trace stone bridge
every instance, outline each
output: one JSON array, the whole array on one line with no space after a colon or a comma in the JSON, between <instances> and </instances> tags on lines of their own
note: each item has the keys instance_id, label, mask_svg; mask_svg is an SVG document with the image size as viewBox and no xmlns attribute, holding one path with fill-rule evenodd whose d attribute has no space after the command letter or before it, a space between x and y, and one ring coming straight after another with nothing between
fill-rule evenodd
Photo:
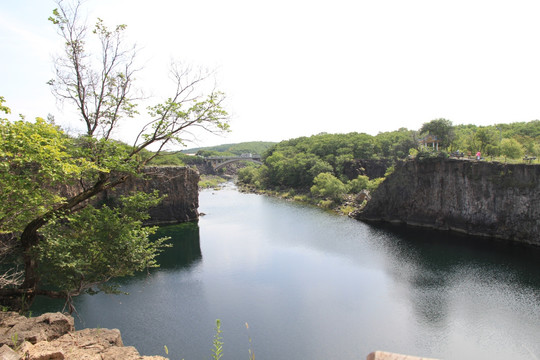
<instances>
[{"instance_id":1,"label":"stone bridge","mask_svg":"<svg viewBox=\"0 0 540 360\"><path fill-rule=\"evenodd\" d=\"M262 165L261 156L256 154L243 154L239 156L210 156L205 158L206 163L210 163L214 170L218 170L234 162L247 161L253 162Z\"/></svg>"}]
</instances>

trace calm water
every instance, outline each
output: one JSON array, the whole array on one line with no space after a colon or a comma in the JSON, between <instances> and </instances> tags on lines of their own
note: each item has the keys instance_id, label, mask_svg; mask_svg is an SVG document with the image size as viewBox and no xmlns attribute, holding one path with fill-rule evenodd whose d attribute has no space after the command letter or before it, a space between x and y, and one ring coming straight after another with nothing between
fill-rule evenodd
<instances>
[{"instance_id":1,"label":"calm water","mask_svg":"<svg viewBox=\"0 0 540 360\"><path fill-rule=\"evenodd\" d=\"M161 256L162 267L158 270L120 281L122 289L131 295L110 295L82 296L75 301L79 313L75 327L120 328L125 345L135 345L143 355L164 355L164 344L169 348L169 358L192 360L210 358L216 318L222 319L225 359L247 359L250 345L257 359L364 359L370 351L381 350L448 359L540 359L540 251L506 244L492 244L476 239L408 229L383 229L327 213L318 209L256 195L239 193L232 189L220 191L205 191L200 194L200 211L207 214L199 222L162 228L162 233L173 237L174 246ZM39 301L34 311L58 310L58 303Z\"/></svg>"}]
</instances>

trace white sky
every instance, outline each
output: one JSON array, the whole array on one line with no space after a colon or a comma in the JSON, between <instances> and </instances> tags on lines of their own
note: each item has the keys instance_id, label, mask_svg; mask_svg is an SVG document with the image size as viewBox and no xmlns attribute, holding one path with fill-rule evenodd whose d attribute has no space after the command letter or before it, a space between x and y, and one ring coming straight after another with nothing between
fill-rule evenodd
<instances>
[{"instance_id":1,"label":"white sky","mask_svg":"<svg viewBox=\"0 0 540 360\"><path fill-rule=\"evenodd\" d=\"M85 5L91 25L97 15L110 25L127 23L129 36L142 48L139 59L146 64L138 85L148 93L159 96L167 86L167 68L172 58L216 69L219 88L227 94L232 130L226 137L202 136L188 147L247 141L277 141L324 132L343 133L354 131L375 134L400 128L419 129L423 123L443 116L455 124L470 123L481 125L540 119L540 0L369 0L334 0L330 1L278 0L269 1L247 0L87 0ZM56 4L50 0L0 0L0 93L15 113L23 113L29 118L53 114L62 121L67 118L67 109L58 107L45 82L53 75L51 58L62 44L47 18ZM127 128L120 136L127 137Z\"/></svg>"}]
</instances>

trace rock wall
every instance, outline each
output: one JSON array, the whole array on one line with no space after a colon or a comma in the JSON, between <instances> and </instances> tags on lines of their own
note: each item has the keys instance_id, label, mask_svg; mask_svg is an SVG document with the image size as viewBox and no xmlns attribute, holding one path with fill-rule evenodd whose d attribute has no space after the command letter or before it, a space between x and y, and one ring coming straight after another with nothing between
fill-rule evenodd
<instances>
[{"instance_id":1,"label":"rock wall","mask_svg":"<svg viewBox=\"0 0 540 360\"><path fill-rule=\"evenodd\" d=\"M366 159L359 159L344 163L343 168L343 172L346 177L350 180L357 178L359 175L363 175L367 176L371 179L383 177L388 167L392 165L392 161L385 159Z\"/></svg>"},{"instance_id":2,"label":"rock wall","mask_svg":"<svg viewBox=\"0 0 540 360\"><path fill-rule=\"evenodd\" d=\"M199 173L194 169L187 167L174 167L176 166L164 167L146 167L145 174L142 178L133 178L122 184L110 191L106 191L99 195L101 201L109 201L121 195L125 195L135 191L139 191L150 192L157 189L161 195L167 195L161 204L154 208L150 209L151 220L147 223L150 225L159 224L176 223L194 220L198 219L198 191Z\"/></svg>"},{"instance_id":3,"label":"rock wall","mask_svg":"<svg viewBox=\"0 0 540 360\"><path fill-rule=\"evenodd\" d=\"M540 245L540 165L508 164L450 159L428 159L421 161L410 160L395 164L395 172L389 176L373 194L372 199L363 210L355 215L358 220L396 222L447 230L453 230L469 234L499 238L537 245Z\"/></svg>"}]
</instances>

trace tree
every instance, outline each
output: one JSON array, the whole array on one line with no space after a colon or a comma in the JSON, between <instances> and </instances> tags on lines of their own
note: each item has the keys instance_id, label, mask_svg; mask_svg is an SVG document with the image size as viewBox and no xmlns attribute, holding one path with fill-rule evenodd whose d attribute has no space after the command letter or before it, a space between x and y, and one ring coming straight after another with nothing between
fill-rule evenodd
<instances>
[{"instance_id":1,"label":"tree","mask_svg":"<svg viewBox=\"0 0 540 360\"><path fill-rule=\"evenodd\" d=\"M430 134L436 136L440 142L440 148L447 148L451 143L454 137L454 132L453 127L451 121L443 118L439 118L441 119L436 119L422 125L420 132L422 134Z\"/></svg>"},{"instance_id":2,"label":"tree","mask_svg":"<svg viewBox=\"0 0 540 360\"><path fill-rule=\"evenodd\" d=\"M479 149L482 153L486 153L489 145L495 145L495 137L493 132L487 127L480 127L476 132L475 136L477 140L479 145Z\"/></svg>"},{"instance_id":3,"label":"tree","mask_svg":"<svg viewBox=\"0 0 540 360\"><path fill-rule=\"evenodd\" d=\"M9 179L7 183L10 188L24 189L31 185L22 177L31 173L30 179L42 185L45 177L62 182L76 181L80 186L76 194L64 198L50 188L46 190L31 188L29 205L40 210L16 214L8 207L15 207L17 199L1 204L5 227L3 231L20 231L20 243L22 248L25 273L21 287L0 290L1 295L24 295L28 298L40 293L70 298L93 286L94 282L84 284L75 290L65 282L62 288L56 293L44 288L43 274L40 270L40 261L47 254L63 249L66 256L72 250L52 243L63 244L67 239L58 234L70 227L81 227L84 221L99 220L97 227L105 228L121 217L133 225L142 219L127 214L130 208L120 204L116 209L103 208L83 210L91 199L101 192L113 188L140 173L141 169L169 144L182 143L185 132L199 128L212 132L228 131L228 115L222 107L224 94L214 89L207 93L202 87L210 77L210 73L172 66L171 73L176 85L172 95L164 101L148 108L147 120L130 146L114 141L112 135L122 121L138 115L134 78L136 49L125 44L122 36L127 26L121 25L110 31L100 19L91 33L101 44L100 60L95 62L86 49L87 27L80 19L81 1L69 5L60 0L50 19L65 45L64 54L55 59L55 77L48 82L58 100L75 106L87 132L75 139L69 139L51 124L38 120L33 126L16 122L17 136L27 133L54 143L47 148L52 151L47 158L46 145L8 150L19 145L17 137L7 138L2 144L4 177ZM71 231L71 242L82 244L88 241L89 235L83 232ZM123 234L135 243L149 234L137 230ZM157 150L150 156L141 156L142 152L151 146ZM2 122L2 131L10 131L12 125ZM146 205L151 206L152 195L143 198ZM149 256L144 256L138 260L149 263ZM139 241L140 246L135 251L145 247L144 241ZM103 213L118 214L110 217L103 216ZM95 279L106 280L107 276ZM138 264L130 269L137 270ZM155 254L156 248L149 252Z\"/></svg>"},{"instance_id":4,"label":"tree","mask_svg":"<svg viewBox=\"0 0 540 360\"><path fill-rule=\"evenodd\" d=\"M368 188L369 184L369 177L365 175L358 175L357 178L350 180L347 185L348 185L349 189L349 193L355 194L359 193L363 190Z\"/></svg>"},{"instance_id":5,"label":"tree","mask_svg":"<svg viewBox=\"0 0 540 360\"><path fill-rule=\"evenodd\" d=\"M517 159L518 158L522 156L523 156L523 151L524 153L523 147L518 141L512 138L513 139L503 139L501 142L500 149L501 155L505 156L505 158Z\"/></svg>"},{"instance_id":6,"label":"tree","mask_svg":"<svg viewBox=\"0 0 540 360\"><path fill-rule=\"evenodd\" d=\"M313 181L314 185L312 186L310 190L313 195L317 197L325 198L329 198L335 201L340 200L342 196L346 193L346 186L338 179L330 173L324 172L326 173L321 173L316 176Z\"/></svg>"}]
</instances>

